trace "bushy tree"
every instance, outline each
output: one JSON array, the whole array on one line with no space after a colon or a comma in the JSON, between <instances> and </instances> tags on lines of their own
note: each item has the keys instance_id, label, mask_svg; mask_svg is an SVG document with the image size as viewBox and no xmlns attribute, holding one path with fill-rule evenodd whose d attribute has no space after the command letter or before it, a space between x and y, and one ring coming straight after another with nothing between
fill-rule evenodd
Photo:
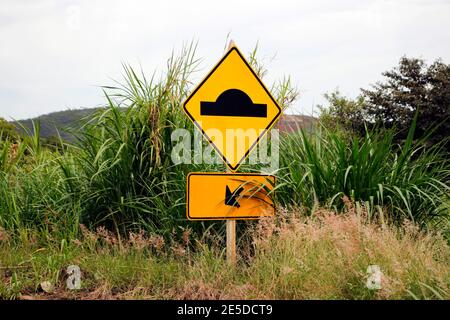
<instances>
[{"instance_id":1,"label":"bushy tree","mask_svg":"<svg viewBox=\"0 0 450 320\"><path fill-rule=\"evenodd\" d=\"M324 96L328 99L327 108L321 107L321 120L328 127L334 128L339 127L351 132L364 133L366 127L370 128L378 127L396 130L396 141L404 140L416 112L418 112L418 116L415 137L419 138L432 131L428 138L431 144L444 140L448 141L447 137L450 130L450 65L443 63L440 59L428 66L422 59L402 57L398 66L389 71L382 73L384 80L375 83L371 89L361 89L362 94L355 99L348 98L341 95L338 90ZM447 142L446 146L448 151L449 146Z\"/></svg>"},{"instance_id":2,"label":"bushy tree","mask_svg":"<svg viewBox=\"0 0 450 320\"><path fill-rule=\"evenodd\" d=\"M362 96L359 96L355 99L353 99L343 96L337 88L334 92L324 94L324 96L328 102L327 107L319 106L320 112L321 112L320 117L321 123L330 129L337 130L342 129L346 132L351 133L351 132L362 133L364 129L364 123L365 119L364 114L364 100Z\"/></svg>"},{"instance_id":3,"label":"bushy tree","mask_svg":"<svg viewBox=\"0 0 450 320\"><path fill-rule=\"evenodd\" d=\"M421 136L432 128L436 128L429 140L434 143L440 141L448 136L450 129L450 65L446 64L439 59L429 66L421 59L402 57L398 66L391 70L383 73L385 80L375 83L371 89L361 89L365 101L364 106L367 121L388 128L397 127L399 138L404 139L416 111L418 112L418 118L416 136Z\"/></svg>"}]
</instances>

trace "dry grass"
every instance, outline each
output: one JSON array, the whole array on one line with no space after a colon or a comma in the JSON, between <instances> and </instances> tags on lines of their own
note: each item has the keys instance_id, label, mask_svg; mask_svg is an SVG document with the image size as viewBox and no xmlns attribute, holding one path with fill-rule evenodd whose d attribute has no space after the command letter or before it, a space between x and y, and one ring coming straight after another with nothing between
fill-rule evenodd
<instances>
[{"instance_id":1,"label":"dry grass","mask_svg":"<svg viewBox=\"0 0 450 320\"><path fill-rule=\"evenodd\" d=\"M448 297L449 253L446 241L439 235L421 232L411 224L406 224L403 228L367 223L365 217L349 212L343 215L337 215L328 211L322 210L316 212L315 217L304 219L290 219L274 227L274 221L266 222L269 226L265 228L271 236L257 237L256 254L250 266L249 274L259 275L251 280L258 291L271 298L301 299L322 298L330 299L341 298L347 299L360 298L393 299L411 297L433 298ZM378 265L382 271L381 290L370 290L365 287L367 276L366 272L369 265ZM430 290L427 286L434 288L440 296Z\"/></svg>"},{"instance_id":2,"label":"dry grass","mask_svg":"<svg viewBox=\"0 0 450 320\"><path fill-rule=\"evenodd\" d=\"M158 235L148 235L142 232L131 234L128 240L118 239L110 232L102 228L93 233L84 228L84 239L43 248L36 245L14 245L5 239L0 242L0 298L49 299L229 299L400 299L409 298L432 299L449 299L448 283L450 254L446 240L438 234L427 233L406 222L402 227L367 222L365 215L357 214L351 203L347 203L347 212L339 215L324 209L317 210L313 216L307 218L300 215L281 211L278 219L262 219L249 233L247 239L251 239L244 249L241 242L240 259L236 267L229 266L224 260L224 252L219 246L192 241L186 229L182 243L166 243ZM82 271L82 290L69 292L65 287L64 269L70 264L78 264ZM382 272L381 290L371 290L366 287L368 265L378 265ZM43 280L52 281L57 289L51 294L39 292L38 285Z\"/></svg>"}]
</instances>

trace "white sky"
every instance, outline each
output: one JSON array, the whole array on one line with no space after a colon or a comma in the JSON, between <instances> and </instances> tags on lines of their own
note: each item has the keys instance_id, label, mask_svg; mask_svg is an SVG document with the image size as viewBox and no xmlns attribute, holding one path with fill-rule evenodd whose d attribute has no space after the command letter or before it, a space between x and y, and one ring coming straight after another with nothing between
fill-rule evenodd
<instances>
[{"instance_id":1,"label":"white sky","mask_svg":"<svg viewBox=\"0 0 450 320\"><path fill-rule=\"evenodd\" d=\"M285 75L290 75L301 92L301 97L292 112L311 114L315 104L323 103L323 93L338 87L344 94L355 97L361 88L380 79L380 73L396 65L402 55L425 58L429 62L439 57L450 64L450 0L364 1L360 0L270 1L163 1L103 1L1 0L0 8L0 116L9 120L26 118L64 109L97 106L105 101L98 86L112 84L112 79L121 79L121 62L127 62L136 67L141 66L149 76L154 70L164 70L165 64L173 49L179 50L184 43L198 39L198 56L203 58L202 69L197 75L200 80L222 55L228 32L243 52L248 53L258 40L260 44L260 56L267 58L269 74L264 81L267 85Z\"/></svg>"}]
</instances>

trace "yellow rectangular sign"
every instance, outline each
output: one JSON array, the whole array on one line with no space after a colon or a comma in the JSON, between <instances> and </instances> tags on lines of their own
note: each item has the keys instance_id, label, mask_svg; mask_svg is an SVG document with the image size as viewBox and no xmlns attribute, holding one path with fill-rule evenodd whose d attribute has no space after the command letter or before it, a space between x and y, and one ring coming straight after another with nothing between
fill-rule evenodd
<instances>
[{"instance_id":1,"label":"yellow rectangular sign","mask_svg":"<svg viewBox=\"0 0 450 320\"><path fill-rule=\"evenodd\" d=\"M275 177L270 175L246 173L189 173L187 180L187 218L190 220L212 220L235 219L255 219L266 216L274 216L275 212L274 206L271 196L275 183Z\"/></svg>"}]
</instances>

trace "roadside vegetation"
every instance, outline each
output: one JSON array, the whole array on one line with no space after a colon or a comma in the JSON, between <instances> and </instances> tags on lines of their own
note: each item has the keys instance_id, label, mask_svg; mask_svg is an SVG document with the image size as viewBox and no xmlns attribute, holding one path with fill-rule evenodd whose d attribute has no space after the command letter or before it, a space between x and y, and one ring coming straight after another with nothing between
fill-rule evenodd
<instances>
[{"instance_id":1,"label":"roadside vegetation","mask_svg":"<svg viewBox=\"0 0 450 320\"><path fill-rule=\"evenodd\" d=\"M344 212L338 215L333 211L318 209L312 217L306 217L300 212L284 212L275 220L262 220L246 232L250 242L240 245L238 266L230 266L225 261L223 246L209 238L211 234L205 232L204 239L194 239L186 232L184 240L178 243L164 241L161 235L131 232L125 241L102 227L93 232L83 228L80 236L70 241L51 239L43 246L38 244L37 236L31 233L22 236L21 242L2 241L0 245L0 277L0 297L7 299L17 298L26 299L448 299L448 262L450 257L446 241L441 235L422 231L411 223L396 227L370 222L366 212L358 213L350 201ZM66 289L67 267L74 264L82 269L82 286L80 290L70 290ZM371 290L366 285L368 276L367 269L371 265L378 265L382 271L380 290ZM51 286L42 288L44 281L50 282Z\"/></svg>"},{"instance_id":2,"label":"roadside vegetation","mask_svg":"<svg viewBox=\"0 0 450 320\"><path fill-rule=\"evenodd\" d=\"M81 122L73 143L56 140L50 146L39 138L39 121L24 135L16 135L10 125L0 122L0 298L178 298L370 299L410 298L415 299L448 299L449 252L448 247L450 203L448 182L450 177L448 138L439 131L445 120L426 127L418 110L408 119L406 132L364 117L365 99L350 104L345 99L327 109L315 129L281 134L280 168L275 174L278 180L273 197L278 211L276 219L239 223L239 266L231 267L224 261L224 222L187 222L185 215L185 187L187 174L192 171L224 171L224 165L173 165L171 158L171 132L178 128L195 129L182 112L181 104L194 85L190 80L200 64L195 55L195 45L191 44L167 61L167 68L161 76L143 74L124 64L124 79L113 86L104 87L106 106ZM271 91L285 110L299 95L288 77L271 86ZM65 290L65 269L70 264L79 265L82 271L82 289L78 291ZM383 273L381 290L371 290L366 287L368 265L378 265ZM339 108L356 112L365 127L357 130L337 120ZM261 77L267 72L258 61L256 48L248 57ZM54 288L42 291L42 281L48 281ZM437 131L440 135L438 141L431 139Z\"/></svg>"}]
</instances>

